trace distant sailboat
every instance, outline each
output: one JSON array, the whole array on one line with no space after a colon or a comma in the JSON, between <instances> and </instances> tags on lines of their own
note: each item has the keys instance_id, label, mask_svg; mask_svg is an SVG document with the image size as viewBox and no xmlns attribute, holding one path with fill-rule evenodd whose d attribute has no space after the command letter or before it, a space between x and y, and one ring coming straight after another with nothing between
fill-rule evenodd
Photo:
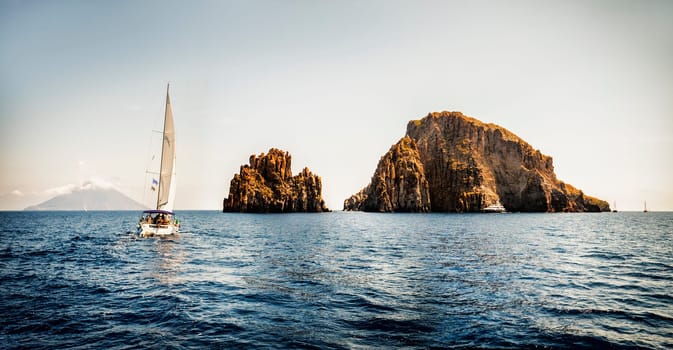
<instances>
[{"instance_id":1,"label":"distant sailboat","mask_svg":"<svg viewBox=\"0 0 673 350\"><path fill-rule=\"evenodd\" d=\"M643 212L647 213L648 212L646 200L644 203L644 208Z\"/></svg>"},{"instance_id":2,"label":"distant sailboat","mask_svg":"<svg viewBox=\"0 0 673 350\"><path fill-rule=\"evenodd\" d=\"M612 204L614 204L614 210L613 208L612 212L616 212L614 213L618 212L617 208L616 201Z\"/></svg>"},{"instance_id":3,"label":"distant sailboat","mask_svg":"<svg viewBox=\"0 0 673 350\"><path fill-rule=\"evenodd\" d=\"M158 192L155 210L145 210L138 224L138 232L142 237L159 236L165 236L177 233L179 229L179 223L173 212L174 199L175 195L176 154L175 141L175 134L173 118L169 94L169 86L167 86L167 91L165 109L161 162L159 174L159 180L157 181Z\"/></svg>"}]
</instances>

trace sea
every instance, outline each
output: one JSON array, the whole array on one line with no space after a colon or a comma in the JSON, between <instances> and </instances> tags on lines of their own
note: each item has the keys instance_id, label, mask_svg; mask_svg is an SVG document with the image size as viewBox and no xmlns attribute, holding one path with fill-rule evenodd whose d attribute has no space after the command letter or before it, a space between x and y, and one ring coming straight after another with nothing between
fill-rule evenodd
<instances>
[{"instance_id":1,"label":"sea","mask_svg":"<svg viewBox=\"0 0 673 350\"><path fill-rule=\"evenodd\" d=\"M658 349L673 348L673 213L514 214L383 214L352 212L312 214L226 214L213 211L178 211L182 233L172 238L140 238L134 231L140 212L0 212L0 349L230 349L420 349L441 348Z\"/></svg>"}]
</instances>

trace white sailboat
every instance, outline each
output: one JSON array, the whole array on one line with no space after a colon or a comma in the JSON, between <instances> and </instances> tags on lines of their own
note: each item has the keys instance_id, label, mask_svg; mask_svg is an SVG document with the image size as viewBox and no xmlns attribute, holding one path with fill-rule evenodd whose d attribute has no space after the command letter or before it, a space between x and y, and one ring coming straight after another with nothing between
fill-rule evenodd
<instances>
[{"instance_id":1,"label":"white sailboat","mask_svg":"<svg viewBox=\"0 0 673 350\"><path fill-rule=\"evenodd\" d=\"M158 184L156 209L144 211L137 226L139 235L143 237L160 236L165 236L175 234L179 231L179 222L173 212L173 208L175 195L176 156L174 123L169 94L169 86L168 84L166 99L161 161Z\"/></svg>"}]
</instances>

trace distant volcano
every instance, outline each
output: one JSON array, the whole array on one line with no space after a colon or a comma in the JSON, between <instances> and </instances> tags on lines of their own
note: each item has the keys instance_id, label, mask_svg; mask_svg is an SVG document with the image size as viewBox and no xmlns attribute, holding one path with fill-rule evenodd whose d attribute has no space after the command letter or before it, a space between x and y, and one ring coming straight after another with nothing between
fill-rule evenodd
<instances>
[{"instance_id":1,"label":"distant volcano","mask_svg":"<svg viewBox=\"0 0 673 350\"><path fill-rule=\"evenodd\" d=\"M36 205L23 209L29 211L46 210L136 210L146 209L146 207L130 198L118 191L112 188L103 188L95 186L81 186L83 187L74 189L69 193L62 194Z\"/></svg>"}]
</instances>

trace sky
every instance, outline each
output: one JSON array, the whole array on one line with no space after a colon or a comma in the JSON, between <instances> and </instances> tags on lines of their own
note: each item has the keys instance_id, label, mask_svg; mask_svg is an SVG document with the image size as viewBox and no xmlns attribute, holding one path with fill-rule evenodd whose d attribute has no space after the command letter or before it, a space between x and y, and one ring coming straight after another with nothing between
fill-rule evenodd
<instances>
[{"instance_id":1,"label":"sky","mask_svg":"<svg viewBox=\"0 0 673 350\"><path fill-rule=\"evenodd\" d=\"M114 187L138 201L149 203L146 172L163 118L166 83L171 82L171 99L176 128L177 178L176 209L220 209L232 177L251 156L275 147L291 152L294 174L306 166L322 177L324 198L331 209L340 210L345 199L368 184L380 157L405 134L407 122L435 111L456 111L509 129L545 154L552 156L558 178L625 210L642 210L644 200L651 210L673 211L673 1L335 1L317 0L295 1L46 1L0 0L0 210L22 209L87 183Z\"/></svg>"}]
</instances>

